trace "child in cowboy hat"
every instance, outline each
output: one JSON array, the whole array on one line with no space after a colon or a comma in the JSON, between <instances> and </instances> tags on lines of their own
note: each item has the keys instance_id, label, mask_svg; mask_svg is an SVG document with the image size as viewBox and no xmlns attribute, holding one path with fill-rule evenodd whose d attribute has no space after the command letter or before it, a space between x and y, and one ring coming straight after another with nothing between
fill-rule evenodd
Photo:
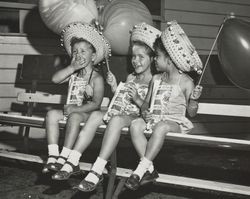
<instances>
[{"instance_id":1,"label":"child in cowboy hat","mask_svg":"<svg viewBox=\"0 0 250 199\"><path fill-rule=\"evenodd\" d=\"M48 145L48 159L42 171L44 174L52 170L58 170L62 167L71 151L80 129L80 123L86 121L91 112L99 109L104 96L104 82L103 78L99 73L95 66L111 54L111 49L109 43L97 29L91 25L82 23L72 23L65 27L61 34L62 38L63 44L67 52L71 57L71 61L70 65L58 71L53 75L52 80L53 82L58 83L69 81L69 87L68 91L67 102L63 110L49 110L46 117L46 129ZM61 153L59 153L59 148L58 144L59 136L59 120L63 119L67 119L65 140Z\"/></svg>"},{"instance_id":2,"label":"child in cowboy hat","mask_svg":"<svg viewBox=\"0 0 250 199\"><path fill-rule=\"evenodd\" d=\"M145 23L142 23L135 26L132 30L131 35L132 57L131 61L134 68L134 72L128 76L125 84L123 83L126 90L121 93L118 88L111 102L108 112L94 111L90 116L80 133L74 148L67 161L70 162L74 165L78 165L80 157L93 138L99 125L107 123L107 126L103 140L100 153L87 177L75 188L86 192L93 191L96 187L103 179L102 174L108 159L118 143L122 128L130 126L132 120L140 116L140 109L147 92L149 83L152 77L151 69L154 57L153 44L157 36L161 34L159 30ZM67 170L70 167L67 165L54 175L54 179L66 179L70 176L73 169ZM119 110L116 110L116 113L112 112L114 107L119 105L119 103L122 104ZM121 101L112 103L112 102L117 100L122 99ZM127 101L123 105L122 101ZM129 97L129 101L125 99ZM117 86L120 87L121 83Z\"/></svg>"},{"instance_id":3,"label":"child in cowboy hat","mask_svg":"<svg viewBox=\"0 0 250 199\"><path fill-rule=\"evenodd\" d=\"M197 99L201 96L202 86L197 86L195 87L192 79L185 72L193 70L199 72L202 68L202 63L195 49L182 29L176 21L171 21L162 33L161 37L156 39L154 46L156 53L155 62L156 68L160 73L153 76L152 80L150 84L148 93L144 103L141 109L143 117L133 121L130 127L131 138L137 152L141 159L136 169L127 180L125 184L129 189L136 190L140 185L141 180L146 178L149 181L155 181L155 176L146 171L151 167L153 161L163 146L165 136L168 132L185 133L189 132L193 127L192 123L186 117L186 110L190 116L194 116L197 113L198 105ZM152 133L149 141L145 136L145 132ZM152 103L149 105L150 98Z\"/></svg>"}]
</instances>

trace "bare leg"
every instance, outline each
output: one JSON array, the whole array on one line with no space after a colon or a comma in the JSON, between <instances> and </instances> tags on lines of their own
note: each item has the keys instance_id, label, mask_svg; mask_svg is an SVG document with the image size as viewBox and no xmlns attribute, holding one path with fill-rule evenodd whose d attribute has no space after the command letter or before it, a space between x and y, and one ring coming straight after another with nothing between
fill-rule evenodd
<instances>
[{"instance_id":1,"label":"bare leg","mask_svg":"<svg viewBox=\"0 0 250 199\"><path fill-rule=\"evenodd\" d=\"M130 127L130 131L132 142L139 156L140 157L144 157L146 151L147 143L148 142L144 134L144 131L146 127L146 123L145 122L142 118L138 118L138 119L133 120Z\"/></svg>"},{"instance_id":2,"label":"bare leg","mask_svg":"<svg viewBox=\"0 0 250 199\"><path fill-rule=\"evenodd\" d=\"M180 133L181 131L179 126L176 122L170 121L163 121L156 124L153 130L152 136L150 138L147 145L145 156L148 160L153 161L158 154L162 147L165 139L165 135L169 132L173 132Z\"/></svg>"},{"instance_id":3,"label":"bare leg","mask_svg":"<svg viewBox=\"0 0 250 199\"><path fill-rule=\"evenodd\" d=\"M77 112L70 114L69 117L67 121L65 137L64 143L64 147L69 148L67 149L72 149L73 146L80 131L80 124L81 122L85 122L88 119L89 115L88 113L75 113Z\"/></svg>"},{"instance_id":4,"label":"bare leg","mask_svg":"<svg viewBox=\"0 0 250 199\"><path fill-rule=\"evenodd\" d=\"M48 144L58 144L59 136L59 123L58 125L59 120L63 119L63 112L60 110L49 110L46 116L46 126L47 140Z\"/></svg>"},{"instance_id":5,"label":"bare leg","mask_svg":"<svg viewBox=\"0 0 250 199\"><path fill-rule=\"evenodd\" d=\"M109 122L105 131L104 137L102 143L101 150L99 154L99 157L106 160L109 158L116 147L119 141L122 128L127 127L129 126L134 118L129 116L113 116Z\"/></svg>"},{"instance_id":6,"label":"bare leg","mask_svg":"<svg viewBox=\"0 0 250 199\"><path fill-rule=\"evenodd\" d=\"M46 116L46 128L48 147L48 154L49 156L47 162L44 167L42 171L44 173L48 173L51 168L52 170L52 167L56 161L58 156L59 156L59 149L58 145L59 135L59 123L58 125L59 120L63 119L63 112L60 110L49 110Z\"/></svg>"},{"instance_id":7,"label":"bare leg","mask_svg":"<svg viewBox=\"0 0 250 199\"><path fill-rule=\"evenodd\" d=\"M98 128L101 124L104 124L102 119L105 113L106 112L97 111L95 111L91 113L85 125L80 132L80 133L75 144L74 149L80 153L83 153L92 141L95 135Z\"/></svg>"},{"instance_id":8,"label":"bare leg","mask_svg":"<svg viewBox=\"0 0 250 199\"><path fill-rule=\"evenodd\" d=\"M109 122L107 127L105 133L102 144L101 150L98 157L92 167L91 171L80 184L79 187L81 189L86 189L83 187L87 186L87 190L91 183L97 184L100 180L99 175L101 175L102 174L108 159L113 151L117 145L119 140L122 128L129 126L134 118L129 116L113 116Z\"/></svg>"}]
</instances>

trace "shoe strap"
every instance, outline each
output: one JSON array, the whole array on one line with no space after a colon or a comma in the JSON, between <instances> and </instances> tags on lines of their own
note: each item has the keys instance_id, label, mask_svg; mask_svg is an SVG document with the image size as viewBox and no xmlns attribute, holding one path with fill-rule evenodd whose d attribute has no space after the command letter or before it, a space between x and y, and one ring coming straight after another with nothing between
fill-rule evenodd
<instances>
[{"instance_id":1,"label":"shoe strap","mask_svg":"<svg viewBox=\"0 0 250 199\"><path fill-rule=\"evenodd\" d=\"M49 155L48 158L53 158L57 159L59 157L55 155Z\"/></svg>"},{"instance_id":2,"label":"shoe strap","mask_svg":"<svg viewBox=\"0 0 250 199\"><path fill-rule=\"evenodd\" d=\"M95 175L100 179L102 175L101 175L96 172L92 170L90 170L89 173L91 173Z\"/></svg>"},{"instance_id":3,"label":"shoe strap","mask_svg":"<svg viewBox=\"0 0 250 199\"><path fill-rule=\"evenodd\" d=\"M57 160L58 159L60 158L66 161L67 159L67 157L61 156L62 155L58 156Z\"/></svg>"},{"instance_id":4,"label":"shoe strap","mask_svg":"<svg viewBox=\"0 0 250 199\"><path fill-rule=\"evenodd\" d=\"M67 164L71 166L72 168L73 171L74 169L77 165L75 165L72 163L68 161L66 161L65 164Z\"/></svg>"}]
</instances>

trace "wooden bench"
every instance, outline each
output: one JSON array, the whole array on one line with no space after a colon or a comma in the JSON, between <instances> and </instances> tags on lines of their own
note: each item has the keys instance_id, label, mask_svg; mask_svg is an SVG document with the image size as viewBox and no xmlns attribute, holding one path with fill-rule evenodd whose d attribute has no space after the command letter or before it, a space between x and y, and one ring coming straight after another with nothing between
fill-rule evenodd
<instances>
[{"instance_id":1,"label":"wooden bench","mask_svg":"<svg viewBox=\"0 0 250 199\"><path fill-rule=\"evenodd\" d=\"M44 117L32 116L32 108L37 103L51 103L56 104L64 102L65 97L58 95L53 95L41 93L18 93L17 99L22 102L29 103L27 115L19 115L11 112L5 113L0 113L0 122L2 125L21 126L25 126L24 140L24 144L28 146L29 133L29 128L32 127L45 128L45 121ZM156 182L156 183L188 187L237 194L250 195L250 187L234 184L211 181L171 175L160 174ZM166 135L166 140L171 140L196 144L202 146L210 146L224 148L232 148L248 150L250 149L250 141L236 139L215 137L200 135L182 134L170 133ZM123 188L126 178L131 174L132 170L130 169L117 167L116 149L111 156L110 161L110 170L104 172L108 174L109 178L107 190L105 198L117 198ZM233 115L244 117L250 117L250 106L234 105L216 104L200 103L199 106L198 114ZM44 163L44 161L41 157L27 154L28 153L20 153L1 150L0 155L2 157L10 158L40 163ZM92 164L80 162L80 166L82 170L90 170ZM105 131L106 125L101 125L96 133L101 134ZM61 120L59 124L61 128L65 128L66 121ZM115 190L114 188L115 180L118 176L120 180ZM109 100L104 97L103 105L107 106ZM128 134L128 128L124 128L122 134ZM82 127L85 123L80 123Z\"/></svg>"}]
</instances>

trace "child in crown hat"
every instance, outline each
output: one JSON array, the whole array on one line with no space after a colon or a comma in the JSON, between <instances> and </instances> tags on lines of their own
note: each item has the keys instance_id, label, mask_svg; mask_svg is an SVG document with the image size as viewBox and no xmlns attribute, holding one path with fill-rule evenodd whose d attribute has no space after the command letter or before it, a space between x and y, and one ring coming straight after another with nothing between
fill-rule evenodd
<instances>
[{"instance_id":1,"label":"child in crown hat","mask_svg":"<svg viewBox=\"0 0 250 199\"><path fill-rule=\"evenodd\" d=\"M156 68L160 73L153 76L152 80L149 87L149 90L141 109L142 113L142 118L135 119L132 123L130 127L131 138L137 152L141 158L137 167L128 179L125 184L129 189L136 190L142 184L142 180L149 182L154 181L157 176L154 172L150 174L147 169L152 166L152 162L161 150L165 139L165 135L169 132L184 133L188 133L193 127L191 121L186 118L186 112L188 112L190 116L195 116L198 109L198 104L197 99L201 96L202 86L196 86L195 88L193 81L186 72L193 70L197 71L199 74L202 67L202 63L195 49L182 29L176 21L171 21L162 33L160 38L157 38L154 44L154 48L156 52L155 62ZM151 136L149 140L145 137L145 133L151 133ZM151 104L148 103L151 99Z\"/></svg>"}]
</instances>

